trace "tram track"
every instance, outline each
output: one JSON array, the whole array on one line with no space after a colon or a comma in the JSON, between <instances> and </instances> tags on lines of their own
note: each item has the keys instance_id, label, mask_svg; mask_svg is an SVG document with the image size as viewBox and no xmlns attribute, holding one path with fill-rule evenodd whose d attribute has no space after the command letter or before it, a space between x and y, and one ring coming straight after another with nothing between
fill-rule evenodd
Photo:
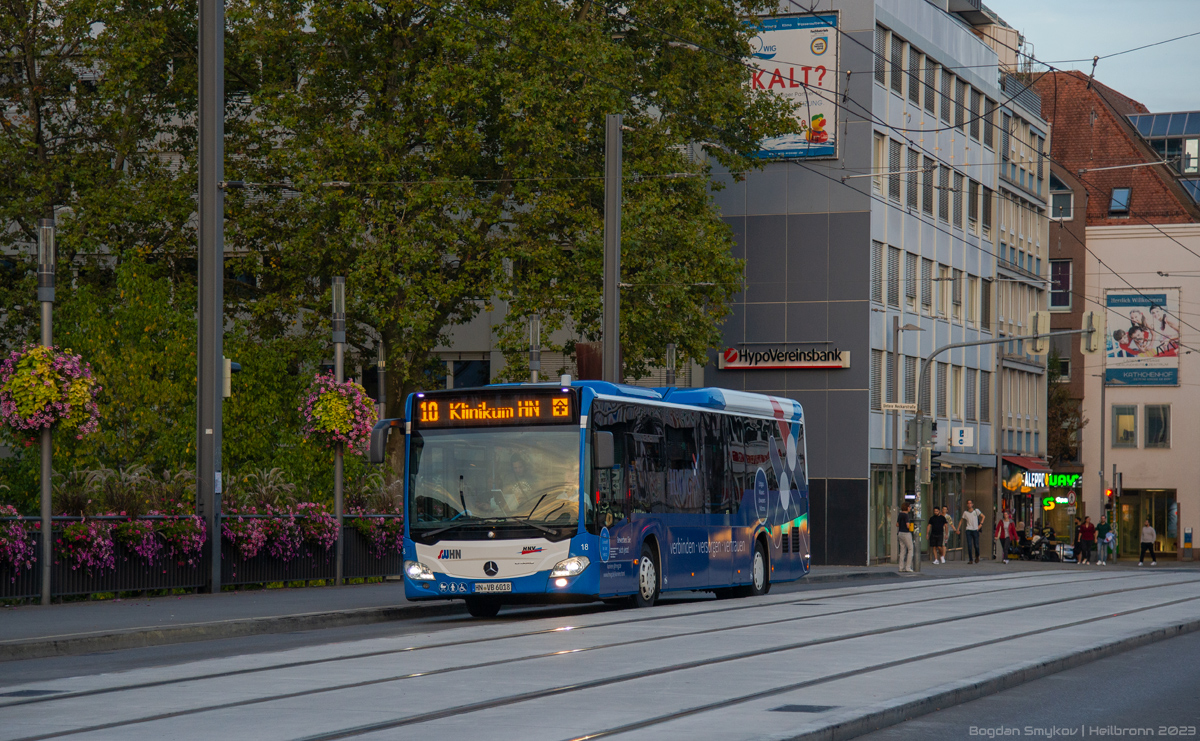
<instances>
[{"instance_id":1,"label":"tram track","mask_svg":"<svg viewBox=\"0 0 1200 741\"><path fill-rule=\"evenodd\" d=\"M59 701L67 699L156 687L189 682L224 678L301 667L411 653L428 650L486 643L552 634L567 630L576 631L677 619L683 616L672 614L645 614L636 611L634 617L587 625L525 631L481 638L450 641L392 649L384 649L316 659L310 659L256 667L193 675L154 681L0 702L0 712L7 708ZM816 600L829 600L850 597L916 590L936 586L949 586L960 582L948 581L943 583L921 582L904 586L896 586L786 601L763 603L757 601L688 613L687 617L699 617L754 609L815 604ZM1025 573L982 578L971 580L970 584L1027 579L1032 575ZM1131 578L1122 575L1082 580L1067 580L1013 588L1019 589L1085 581ZM843 612L857 612L862 607ZM938 597L923 601L930 601L944 598Z\"/></svg>"},{"instance_id":2,"label":"tram track","mask_svg":"<svg viewBox=\"0 0 1200 741\"><path fill-rule=\"evenodd\" d=\"M1097 592L975 612L958 616L942 617L899 625L813 639L643 670L581 682L572 683L453 707L305 737L307 741L323 741L425 723L467 713L477 712L583 690L607 686L655 676L747 659L751 659L780 652L836 643L866 637L978 618L1119 594L1198 583L1196 579L1184 579L1170 582ZM694 635L708 634L842 614L936 601L979 596L979 591L900 603L856 608L849 610L786 618L774 621L713 628L686 633L657 636L634 640L564 651L549 652L401 675L275 695L164 713L21 738L16 741L35 741L110 729L222 710L392 682L421 677L582 652L613 648ZM1055 630L1093 621L1199 599L1197 596L1120 613L1111 614L1050 628ZM1124 579L1129 577L1120 576L1025 585L991 592L1026 590L1066 583L1079 584L1096 581ZM960 647L902 661L914 661L970 648ZM847 676L864 671L874 671L894 665L896 661L850 672ZM802 604L806 601L758 605L762 608ZM606 729L597 733L609 735L633 729L621 727L623 729ZM49 701L68 699L82 695L77 694L42 698ZM673 715L645 721L651 725L673 719ZM709 706L690 709L678 717L705 711ZM732 699L740 702L746 702L757 698L758 694ZM1030 634L1026 632L1006 638L990 640L1010 640ZM129 691L141 687L127 686L113 691ZM820 681L834 681L843 675L828 677ZM789 686L774 692L783 692L798 688ZM554 631L531 631L530 636ZM195 677L179 681L196 681ZM163 684L176 682L169 680Z\"/></svg>"},{"instance_id":3,"label":"tram track","mask_svg":"<svg viewBox=\"0 0 1200 741\"><path fill-rule=\"evenodd\" d=\"M700 617L737 611L817 604L814 599L829 599L913 590L933 586L950 586L925 583L921 586L895 587L781 602L746 604L679 615L651 615L582 626L574 626L528 631L484 638L440 642L426 645L366 652L180 677L21 699L0 703L0 712L12 707L59 702L66 700L267 672L410 653L441 648L449 648L560 633L674 619ZM330 687L317 691L328 691L458 671L479 669L500 664L550 657L564 653L559 651L446 668L428 672L399 675L343 686ZM882 605L875 605L754 623L752 625L769 625L884 609L897 606L964 598L983 593L977 591ZM609 649L675 638L696 636L746 628L748 624L742 624L591 646L574 650L569 653ZM1070 579L989 590L985 593L1003 592L1100 581L1112 581L1135 577L1131 575L1099 576L1087 579ZM1026 575L974 579L971 583L1019 580ZM246 702L268 701L274 698Z\"/></svg>"}]
</instances>

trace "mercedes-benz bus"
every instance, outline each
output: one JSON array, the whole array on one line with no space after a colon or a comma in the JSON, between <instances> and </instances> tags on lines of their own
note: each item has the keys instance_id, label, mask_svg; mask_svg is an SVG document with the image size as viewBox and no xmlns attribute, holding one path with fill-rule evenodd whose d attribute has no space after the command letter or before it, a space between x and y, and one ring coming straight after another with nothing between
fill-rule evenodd
<instances>
[{"instance_id":1,"label":"mercedes-benz bus","mask_svg":"<svg viewBox=\"0 0 1200 741\"><path fill-rule=\"evenodd\" d=\"M493 617L503 604L606 600L650 606L665 592L710 591L721 597L765 594L773 581L797 580L809 570L808 487L803 409L794 400L713 388L649 388L578 380L569 384L518 384L414 393L406 401L406 420L381 420L372 438L372 460L383 463L388 431L404 429L404 585L409 600L462 599L473 616Z\"/></svg>"}]
</instances>

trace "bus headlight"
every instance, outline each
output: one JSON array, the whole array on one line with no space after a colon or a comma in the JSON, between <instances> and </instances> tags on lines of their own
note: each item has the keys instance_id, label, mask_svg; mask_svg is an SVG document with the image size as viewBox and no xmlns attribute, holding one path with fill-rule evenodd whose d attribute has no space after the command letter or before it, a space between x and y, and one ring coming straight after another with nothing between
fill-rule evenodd
<instances>
[{"instance_id":1,"label":"bus headlight","mask_svg":"<svg viewBox=\"0 0 1200 741\"><path fill-rule=\"evenodd\" d=\"M566 559L557 563L553 568L550 574L551 577L568 577L575 576L583 572L590 562L588 558L583 556L579 556Z\"/></svg>"},{"instance_id":2,"label":"bus headlight","mask_svg":"<svg viewBox=\"0 0 1200 741\"><path fill-rule=\"evenodd\" d=\"M434 573L428 567L422 563L414 561L405 561L403 565L405 574L411 579L417 581L431 581L435 579Z\"/></svg>"}]
</instances>

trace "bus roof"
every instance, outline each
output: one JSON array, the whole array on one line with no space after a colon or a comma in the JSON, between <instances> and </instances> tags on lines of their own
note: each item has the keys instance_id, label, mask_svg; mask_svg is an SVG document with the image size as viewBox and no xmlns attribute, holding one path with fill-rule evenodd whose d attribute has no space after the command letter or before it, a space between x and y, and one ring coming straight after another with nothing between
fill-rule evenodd
<instances>
[{"instance_id":1,"label":"bus roof","mask_svg":"<svg viewBox=\"0 0 1200 741\"><path fill-rule=\"evenodd\" d=\"M803 421L803 407L794 400L786 398L713 387L699 388L660 387L652 388L590 380L573 380L571 387L592 389L596 394L611 397L622 397L634 400L657 401L785 420L793 422ZM532 384L496 384L496 386L523 386ZM552 383L536 385L556 385Z\"/></svg>"}]
</instances>

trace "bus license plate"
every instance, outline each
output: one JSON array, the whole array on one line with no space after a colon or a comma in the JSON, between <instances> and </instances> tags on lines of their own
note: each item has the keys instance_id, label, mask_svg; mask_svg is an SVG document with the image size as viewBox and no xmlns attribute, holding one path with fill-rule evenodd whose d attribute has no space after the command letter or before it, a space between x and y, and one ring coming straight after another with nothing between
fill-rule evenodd
<instances>
[{"instance_id":1,"label":"bus license plate","mask_svg":"<svg viewBox=\"0 0 1200 741\"><path fill-rule=\"evenodd\" d=\"M511 582L490 582L486 583L475 583L475 593L508 593L512 591L512 586Z\"/></svg>"}]
</instances>

